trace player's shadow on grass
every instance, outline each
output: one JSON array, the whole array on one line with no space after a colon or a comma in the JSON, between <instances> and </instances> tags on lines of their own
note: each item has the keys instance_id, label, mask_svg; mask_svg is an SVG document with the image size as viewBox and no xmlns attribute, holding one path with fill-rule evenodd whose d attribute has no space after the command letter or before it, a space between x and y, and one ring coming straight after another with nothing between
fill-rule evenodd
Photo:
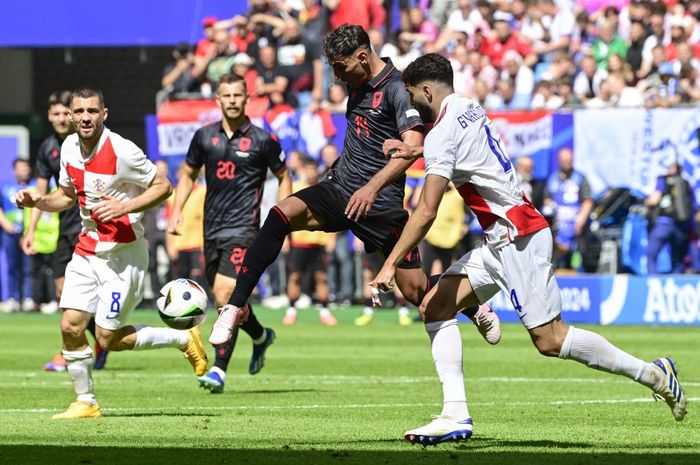
<instances>
[{"instance_id":1,"label":"player's shadow on grass","mask_svg":"<svg viewBox=\"0 0 700 465\"><path fill-rule=\"evenodd\" d=\"M329 391L314 389L257 389L255 390L238 390L234 391L236 395L255 394L275 394L298 393L316 393L331 392Z\"/></svg>"},{"instance_id":2,"label":"player's shadow on grass","mask_svg":"<svg viewBox=\"0 0 700 465\"><path fill-rule=\"evenodd\" d=\"M512 451L470 449L469 444L463 446L445 445L425 449L407 445L394 450L367 450L367 445L359 445L358 450L347 443L339 447L334 442L320 445L317 450L295 450L295 444L275 449L258 449L238 447L234 442L229 449L217 448L95 447L83 446L2 445L0 449L0 465L11 464L33 465L37 464L66 465L181 465L203 464L214 465L313 465L337 464L350 465L386 464L391 465L440 465L465 463L483 465L540 465L545 464L598 465L697 465L700 461L700 451L694 453L651 453L647 450L643 453L609 452L599 449L591 452L561 451L554 448L536 451L524 449Z\"/></svg>"},{"instance_id":3,"label":"player's shadow on grass","mask_svg":"<svg viewBox=\"0 0 700 465\"><path fill-rule=\"evenodd\" d=\"M501 447L536 448L540 448L544 447L548 448L569 449L573 448L584 449L595 447L595 444L582 442L577 442L565 441L567 442L548 440L524 440L520 441L514 440L504 440L479 436L471 439L468 444L461 445L470 449L489 449Z\"/></svg>"}]
</instances>

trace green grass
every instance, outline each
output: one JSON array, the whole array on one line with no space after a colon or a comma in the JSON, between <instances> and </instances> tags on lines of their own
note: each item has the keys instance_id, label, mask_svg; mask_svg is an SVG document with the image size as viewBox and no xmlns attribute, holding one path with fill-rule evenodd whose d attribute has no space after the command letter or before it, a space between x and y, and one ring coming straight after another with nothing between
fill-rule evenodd
<instances>
[{"instance_id":1,"label":"green grass","mask_svg":"<svg viewBox=\"0 0 700 465\"><path fill-rule=\"evenodd\" d=\"M336 311L342 324L331 329L318 325L315 311L301 311L299 325L289 328L280 326L281 312L258 310L260 320L275 327L278 338L269 351L265 369L255 377L246 374L251 345L247 336L241 335L223 395L212 395L198 388L188 364L175 349L111 354L106 370L95 373L96 390L105 418L97 420L51 421L51 415L64 409L74 398L66 373L42 373L41 368L59 345L58 315L0 315L0 463L5 464L244 464L440 464L459 463L488 464L700 464L700 429L692 408L684 423L675 423L666 404L649 402L651 392L631 381L589 369L571 361L547 359L538 355L520 325L505 325L502 343L490 348L469 325L462 326L468 399L475 424L474 438L466 443L424 449L401 440L402 432L425 423L440 410L441 390L434 373L427 336L422 326L398 327L395 311L380 312L374 326L358 328L351 324L359 309ZM681 380L692 400L700 389L699 328L604 327L594 329L625 349L647 360L668 354L680 362ZM139 311L132 317L133 323L159 323L155 312ZM213 318L202 327L207 336Z\"/></svg>"}]
</instances>

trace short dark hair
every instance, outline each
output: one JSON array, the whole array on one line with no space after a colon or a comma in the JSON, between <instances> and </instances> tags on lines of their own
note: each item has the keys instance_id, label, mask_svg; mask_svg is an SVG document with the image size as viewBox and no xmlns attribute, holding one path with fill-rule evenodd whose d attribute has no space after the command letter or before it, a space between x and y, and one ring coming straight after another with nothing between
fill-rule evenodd
<instances>
[{"instance_id":1,"label":"short dark hair","mask_svg":"<svg viewBox=\"0 0 700 465\"><path fill-rule=\"evenodd\" d=\"M428 81L433 81L445 84L451 87L453 86L453 69L448 59L437 53L429 53L418 58L407 66L402 75L403 82L407 85L414 86L421 82Z\"/></svg>"},{"instance_id":2,"label":"short dark hair","mask_svg":"<svg viewBox=\"0 0 700 465\"><path fill-rule=\"evenodd\" d=\"M351 56L358 48L364 48L371 51L369 35L361 26L352 24L343 24L338 27L326 35L323 42L323 48L326 58L330 61Z\"/></svg>"},{"instance_id":3,"label":"short dark hair","mask_svg":"<svg viewBox=\"0 0 700 465\"><path fill-rule=\"evenodd\" d=\"M247 94L246 80L243 77L237 74L233 73L229 73L222 75L219 79L217 83L216 89L217 93L221 84L231 84L241 82Z\"/></svg>"},{"instance_id":4,"label":"short dark hair","mask_svg":"<svg viewBox=\"0 0 700 465\"><path fill-rule=\"evenodd\" d=\"M71 91L65 90L57 91L51 93L48 99L47 104L47 109L51 109L52 106L57 105L62 105L70 109L71 98L72 94Z\"/></svg>"},{"instance_id":5,"label":"short dark hair","mask_svg":"<svg viewBox=\"0 0 700 465\"><path fill-rule=\"evenodd\" d=\"M99 88L90 86L83 86L73 91L71 95L71 101L76 98L83 98L85 99L94 97L98 97L99 103L102 108L105 106L104 97L102 92Z\"/></svg>"},{"instance_id":6,"label":"short dark hair","mask_svg":"<svg viewBox=\"0 0 700 465\"><path fill-rule=\"evenodd\" d=\"M13 160L13 169L20 163L25 163L31 166L30 162L28 159L19 157Z\"/></svg>"}]
</instances>

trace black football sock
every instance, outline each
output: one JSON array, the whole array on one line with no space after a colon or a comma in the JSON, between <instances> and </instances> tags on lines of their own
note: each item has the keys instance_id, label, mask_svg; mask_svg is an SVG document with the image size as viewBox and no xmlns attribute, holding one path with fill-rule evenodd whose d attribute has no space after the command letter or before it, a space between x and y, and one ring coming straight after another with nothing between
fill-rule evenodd
<instances>
[{"instance_id":1,"label":"black football sock","mask_svg":"<svg viewBox=\"0 0 700 465\"><path fill-rule=\"evenodd\" d=\"M240 308L245 305L256 286L261 276L268 266L274 262L282 247L285 238L291 231L288 220L278 207L272 207L262 227L256 236L254 242L248 249L237 277L236 286L228 303Z\"/></svg>"},{"instance_id":2,"label":"black football sock","mask_svg":"<svg viewBox=\"0 0 700 465\"><path fill-rule=\"evenodd\" d=\"M239 332L239 330L236 326L232 332L231 338L225 343L214 346L215 352L215 361L214 366L226 372L228 366L231 358L233 354Z\"/></svg>"},{"instance_id":3,"label":"black football sock","mask_svg":"<svg viewBox=\"0 0 700 465\"><path fill-rule=\"evenodd\" d=\"M240 325L240 328L248 334L251 338L254 341L262 337L264 333L264 328L254 314L252 306L249 304L249 315L246 321Z\"/></svg>"},{"instance_id":4,"label":"black football sock","mask_svg":"<svg viewBox=\"0 0 700 465\"><path fill-rule=\"evenodd\" d=\"M474 317L479 308L478 304L477 306L470 307L462 309L460 312L465 315L469 317Z\"/></svg>"}]
</instances>

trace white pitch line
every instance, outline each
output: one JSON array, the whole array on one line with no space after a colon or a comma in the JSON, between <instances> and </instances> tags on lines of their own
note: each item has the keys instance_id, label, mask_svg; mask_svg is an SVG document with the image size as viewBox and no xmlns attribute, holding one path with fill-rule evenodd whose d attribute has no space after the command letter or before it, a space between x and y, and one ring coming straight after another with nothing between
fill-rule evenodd
<instances>
[{"instance_id":1,"label":"white pitch line","mask_svg":"<svg viewBox=\"0 0 700 465\"><path fill-rule=\"evenodd\" d=\"M330 375L265 375L248 381L257 385L262 384L313 384L317 385L352 384L400 384L433 383L437 381L437 376L380 376L376 375L364 376ZM630 384L629 380L620 378L616 379L611 377L595 378L566 378L550 377L546 378L512 377L467 377L465 379L467 383L559 383L576 384L580 383L607 384ZM113 384L120 383L120 379L147 379L151 380L155 378L174 379L192 379L193 375L181 373L145 374L141 373L105 372L94 374L96 382L100 384ZM63 378L55 382L44 379L39 379L34 372L27 373L13 372L4 373L0 372L0 375L15 378L24 378L23 385L71 384ZM683 380L682 386L700 387L700 382ZM246 377L238 378L234 375L237 382L247 383ZM17 383L0 382L0 386L11 386ZM61 374L53 374L47 376L66 376Z\"/></svg>"},{"instance_id":2,"label":"white pitch line","mask_svg":"<svg viewBox=\"0 0 700 465\"><path fill-rule=\"evenodd\" d=\"M248 406L185 406L161 408L147 407L128 407L102 408L103 412L160 412L166 415L170 412L195 411L236 411L247 410L256 411L339 409L393 408L434 407L438 407L440 403L382 403L380 404L323 404ZM616 404L630 404L655 402L650 398L633 398L629 399L598 399L576 400L562 400L543 402L471 402L471 406L502 406L509 407L538 406ZM0 409L0 413L49 413L58 412L63 409L36 408L32 409ZM700 401L700 397L687 399L691 402Z\"/></svg>"}]
</instances>

